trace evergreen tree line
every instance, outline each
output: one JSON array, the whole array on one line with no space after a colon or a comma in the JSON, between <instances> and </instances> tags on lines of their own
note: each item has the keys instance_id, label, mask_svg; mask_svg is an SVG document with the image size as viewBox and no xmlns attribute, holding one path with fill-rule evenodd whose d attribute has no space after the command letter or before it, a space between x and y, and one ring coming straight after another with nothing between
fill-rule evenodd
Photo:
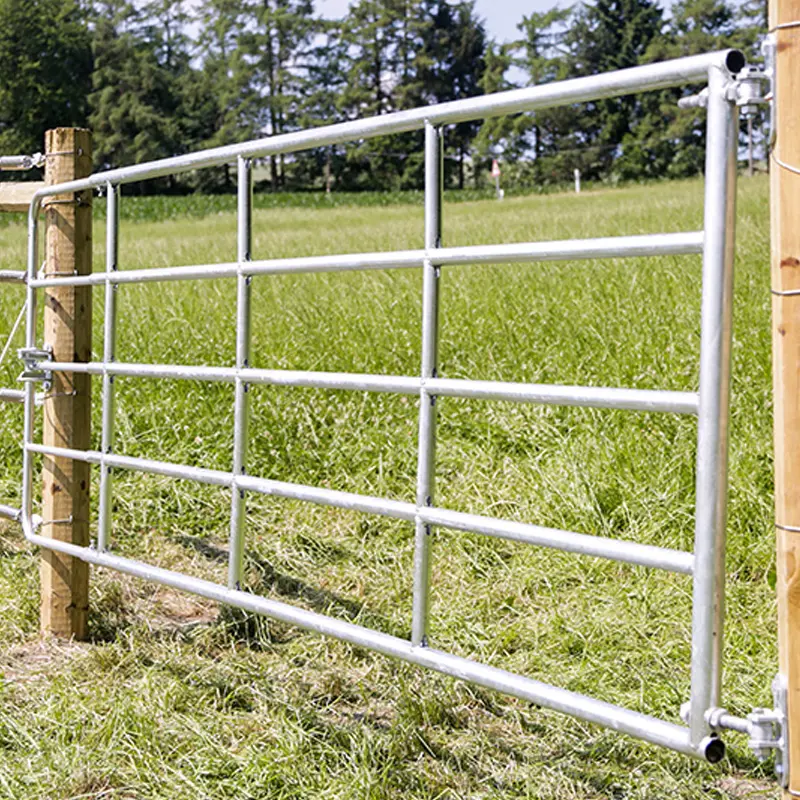
<instances>
[{"instance_id":1,"label":"evergreen tree line","mask_svg":"<svg viewBox=\"0 0 800 800\"><path fill-rule=\"evenodd\" d=\"M93 129L96 169L116 167L239 141L533 84L539 84L733 46L753 57L766 28L765 0L678 0L667 13L653 0L596 0L521 16L517 42L492 42L472 0L353 0L346 18L332 21L317 14L311 0L0 0L0 153L39 151L45 129L72 124ZM606 180L689 176L703 169L703 115L677 108L678 89L646 94L450 126L446 132L446 181L452 187L480 185L494 156L517 183L543 186L568 180L577 167L587 179ZM340 190L420 188L423 172L421 131L271 158L262 171L271 190L325 187ZM229 169L216 169L148 184L147 191L224 191L233 187Z\"/></svg>"}]
</instances>

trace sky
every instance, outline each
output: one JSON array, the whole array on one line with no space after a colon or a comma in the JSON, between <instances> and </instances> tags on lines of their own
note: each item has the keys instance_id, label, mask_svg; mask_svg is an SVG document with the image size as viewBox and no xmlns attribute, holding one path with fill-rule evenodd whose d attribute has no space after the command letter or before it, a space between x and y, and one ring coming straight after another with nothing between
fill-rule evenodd
<instances>
[{"instance_id":1,"label":"sky","mask_svg":"<svg viewBox=\"0 0 800 800\"><path fill-rule=\"evenodd\" d=\"M544 11L558 4L555 0L477 0L476 9L478 16L484 20L487 32L490 37L500 42L515 39L519 34L516 27L522 16L537 11ZM318 12L329 18L338 18L346 15L350 0L317 0L315 7Z\"/></svg>"}]
</instances>

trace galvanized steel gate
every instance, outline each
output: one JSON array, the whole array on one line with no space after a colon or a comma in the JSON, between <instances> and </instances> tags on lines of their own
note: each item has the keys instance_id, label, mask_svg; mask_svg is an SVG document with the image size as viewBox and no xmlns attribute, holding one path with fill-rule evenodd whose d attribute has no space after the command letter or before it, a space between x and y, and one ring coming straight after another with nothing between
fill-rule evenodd
<instances>
[{"instance_id":1,"label":"galvanized steel gate","mask_svg":"<svg viewBox=\"0 0 800 800\"><path fill-rule=\"evenodd\" d=\"M106 172L38 191L29 213L26 358L29 375L43 377L56 371L102 376L102 450L80 451L43 445L34 442L35 382L26 385L22 508L18 516L30 543L330 636L597 723L692 756L718 761L724 752L713 710L719 705L724 604L724 571L735 178L738 135L735 76L745 65L738 51L724 51L298 132ZM431 530L438 527L471 532L690 575L693 581L693 608L690 705L687 728L434 649L428 641L430 550ZM708 81L704 229L696 232L468 247L441 247L442 125L700 82ZM437 375L438 286L441 267L450 265L667 255L703 254L699 393L542 385L447 379ZM437 508L433 488L437 398L442 396L689 414L698 416L695 551L684 552ZM252 158L425 128L425 244L419 250L259 261L251 259ZM241 591L246 495L247 491L392 517L415 524L415 543L412 635L409 641ZM423 269L421 375L413 377L253 369L250 365L250 310L252 277L289 273L406 268ZM416 504L259 478L246 474L250 384L400 393L419 396L419 429ZM129 183L223 164L238 161L238 254L235 263L118 271L118 187ZM110 550L112 469L128 469L228 488L232 492L228 586L224 586L115 555ZM200 279L235 277L237 284L236 367L121 364L115 358L117 289L122 284ZM230 382L235 385L235 437L231 472L128 457L114 452L114 381L117 376ZM40 276L37 237L40 203L45 197L95 188L108 192L106 273L68 277ZM37 534L41 519L34 514L33 458L58 455L100 466L99 519L96 543L88 549ZM105 286L103 361L94 363L54 363L36 340L37 292L56 285Z\"/></svg>"}]
</instances>

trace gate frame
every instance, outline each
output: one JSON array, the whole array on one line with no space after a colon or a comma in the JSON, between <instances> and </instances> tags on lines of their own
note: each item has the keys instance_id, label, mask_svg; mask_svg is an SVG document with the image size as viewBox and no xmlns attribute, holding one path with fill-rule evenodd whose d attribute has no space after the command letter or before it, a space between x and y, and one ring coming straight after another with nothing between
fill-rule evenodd
<instances>
[{"instance_id":1,"label":"gate frame","mask_svg":"<svg viewBox=\"0 0 800 800\"><path fill-rule=\"evenodd\" d=\"M22 524L25 537L32 544L314 631L608 727L685 754L715 762L724 755L724 745L718 736L724 599L724 569L734 216L737 141L735 76L746 64L739 50L718 52L292 133L115 170L45 188L35 194L29 211L27 347L32 371L103 376L103 426L101 452L35 444L33 440L35 400L34 383L26 385ZM435 526L469 531L693 575L691 700L685 727L431 648L427 641L430 530ZM442 166L442 125L695 83L708 79L708 105L704 232L508 245L441 248ZM442 265L697 253L703 254L699 393L551 386L440 379L436 372L439 273ZM694 554L451 511L433 506L433 460L435 445L435 400L439 395L698 414L697 488ZM251 260L252 158L425 128L425 250L256 261ZM245 490L405 519L415 523L414 596L410 642L240 590ZM423 267L422 364L420 378L250 369L249 364L250 288L253 275L406 267ZM420 396L418 478L415 504L256 478L246 475L248 386L253 383L397 392ZM117 271L118 188L124 184L232 162L238 165L237 262L226 264ZM112 468L125 468L231 488L232 492L228 587L109 553L111 473ZM220 277L237 277L236 368L119 364L114 361L116 290L119 284ZM232 473L115 455L113 451L114 378L118 375L234 382L236 429ZM103 187L108 191L107 268L103 275L38 277L38 213L44 198ZM41 536L36 529L51 521L33 515L33 456L69 458L102 467L97 544L87 548ZM106 286L103 361L99 363L53 362L36 349L36 291L49 286Z\"/></svg>"}]
</instances>

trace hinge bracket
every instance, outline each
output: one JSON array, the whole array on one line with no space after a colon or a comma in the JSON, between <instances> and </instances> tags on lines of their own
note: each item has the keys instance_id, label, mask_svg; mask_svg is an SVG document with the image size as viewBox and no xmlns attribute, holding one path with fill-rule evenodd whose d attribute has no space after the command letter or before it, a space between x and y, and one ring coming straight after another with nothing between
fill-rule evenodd
<instances>
[{"instance_id":1,"label":"hinge bracket","mask_svg":"<svg viewBox=\"0 0 800 800\"><path fill-rule=\"evenodd\" d=\"M772 684L774 706L772 709L756 708L744 718L734 716L722 708L711 708L704 714L711 731L732 730L747 734L749 738L748 744L755 757L764 762L774 755L774 763L775 773L782 787L788 787L789 769L788 727L787 722L787 683L784 675L778 674Z\"/></svg>"},{"instance_id":2,"label":"hinge bracket","mask_svg":"<svg viewBox=\"0 0 800 800\"><path fill-rule=\"evenodd\" d=\"M53 356L51 347L45 345L45 348L22 348L18 350L18 356L23 362L24 366L23 370L18 379L23 382L38 382L43 384L46 391L50 389L52 384L52 371L42 367L42 362L47 362L52 361Z\"/></svg>"}]
</instances>

